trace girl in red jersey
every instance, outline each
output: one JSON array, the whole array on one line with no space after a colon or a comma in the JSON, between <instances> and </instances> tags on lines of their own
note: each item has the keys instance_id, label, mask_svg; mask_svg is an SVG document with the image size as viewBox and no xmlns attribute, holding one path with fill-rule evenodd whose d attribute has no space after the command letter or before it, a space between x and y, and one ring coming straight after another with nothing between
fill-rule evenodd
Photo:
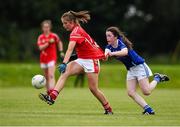
<instances>
[{"instance_id":1,"label":"girl in red jersey","mask_svg":"<svg viewBox=\"0 0 180 127\"><path fill-rule=\"evenodd\" d=\"M98 100L100 101L104 108L105 112L105 114L112 114L112 110L108 101L102 92L99 90L98 85L98 78L100 69L100 65L99 60L104 58L104 54L102 50L101 49L91 37L86 32L80 25L79 22L87 23L90 18L88 11L79 11L81 12L68 11L62 15L61 20L63 24L63 26L67 31L71 31L70 37L70 41L63 62L59 67L59 71L62 73L53 91L48 95L40 93L39 98L51 105L53 104L59 93L63 88L66 81L69 76L74 75L76 75L85 72L87 76L88 80L89 89ZM74 49L75 48L78 57L76 60L69 62L70 57Z\"/></svg>"},{"instance_id":2,"label":"girl in red jersey","mask_svg":"<svg viewBox=\"0 0 180 127\"><path fill-rule=\"evenodd\" d=\"M55 75L54 77L55 70L55 66L57 58L56 47L58 44L58 48L60 52L61 57L63 57L63 47L62 43L57 34L51 32L52 24L50 20L46 20L41 23L41 27L43 32L41 35L39 35L37 43L38 46L40 51L40 65L44 72L44 74L46 78L47 82L46 86L48 95L54 87L55 83Z\"/></svg>"}]
</instances>

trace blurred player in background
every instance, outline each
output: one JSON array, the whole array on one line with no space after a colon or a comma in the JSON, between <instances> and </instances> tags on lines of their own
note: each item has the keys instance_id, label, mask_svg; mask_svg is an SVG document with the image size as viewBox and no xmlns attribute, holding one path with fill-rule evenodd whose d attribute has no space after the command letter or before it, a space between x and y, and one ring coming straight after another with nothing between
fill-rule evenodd
<instances>
[{"instance_id":1,"label":"blurred player in background","mask_svg":"<svg viewBox=\"0 0 180 127\"><path fill-rule=\"evenodd\" d=\"M132 47L132 44L125 36L117 27L109 27L106 31L106 37L108 44L106 47L105 52L105 54L106 58L111 57L115 57L117 60L122 62L126 67L128 71L127 74L127 90L128 94L135 102L141 106L144 110L143 114L155 114L155 112L153 110L141 96L136 92L137 85L138 83L141 90L144 95L150 95L153 89L155 89L156 85L160 82L167 81L170 79L165 75L157 73L154 74L154 79L153 81L149 83L149 81L148 77L153 75L150 69L147 64L146 64L144 59L135 52Z\"/></svg>"},{"instance_id":2,"label":"blurred player in background","mask_svg":"<svg viewBox=\"0 0 180 127\"><path fill-rule=\"evenodd\" d=\"M80 22L87 23L90 18L88 11L79 11L81 12L68 11L62 15L61 20L63 24L63 26L67 31L71 31L70 37L70 41L62 64L59 67L59 71L62 73L53 91L48 95L40 93L39 97L44 101L51 105L52 104L53 104L55 100L63 88L68 77L72 75L77 75L84 72L86 73L88 80L89 89L93 94L101 103L105 111L104 115L105 114L112 114L112 110L110 105L108 101L102 92L98 87L98 79L100 70L100 66L99 59L103 59L104 57L104 53L101 49L96 43L89 35L80 25ZM78 57L76 60L69 62L70 57L74 49L75 48Z\"/></svg>"},{"instance_id":3,"label":"blurred player in background","mask_svg":"<svg viewBox=\"0 0 180 127\"><path fill-rule=\"evenodd\" d=\"M78 87L78 85L81 87L85 86L84 85L85 73L82 73L77 75L75 80L74 83L74 87Z\"/></svg>"},{"instance_id":4,"label":"blurred player in background","mask_svg":"<svg viewBox=\"0 0 180 127\"><path fill-rule=\"evenodd\" d=\"M57 59L57 46L60 53L60 57L62 57L64 56L63 49L63 45L60 39L56 33L51 32L52 24L50 20L44 20L41 24L42 31L43 33L38 37L37 44L39 48L40 52L40 66L42 69L44 73L45 77L47 81L46 88L47 88L47 92L48 94L54 89L55 83L55 66Z\"/></svg>"}]
</instances>

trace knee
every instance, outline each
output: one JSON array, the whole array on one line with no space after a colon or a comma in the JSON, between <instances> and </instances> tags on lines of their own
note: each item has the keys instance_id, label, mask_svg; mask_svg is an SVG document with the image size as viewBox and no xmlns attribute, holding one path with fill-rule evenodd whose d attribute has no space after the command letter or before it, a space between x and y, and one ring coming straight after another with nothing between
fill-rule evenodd
<instances>
[{"instance_id":1,"label":"knee","mask_svg":"<svg viewBox=\"0 0 180 127\"><path fill-rule=\"evenodd\" d=\"M62 76L66 78L70 76L70 75L69 71L65 71L65 72L61 74Z\"/></svg>"},{"instance_id":2,"label":"knee","mask_svg":"<svg viewBox=\"0 0 180 127\"><path fill-rule=\"evenodd\" d=\"M127 91L128 96L133 98L135 96L136 92L134 91Z\"/></svg>"},{"instance_id":3,"label":"knee","mask_svg":"<svg viewBox=\"0 0 180 127\"><path fill-rule=\"evenodd\" d=\"M151 91L147 90L143 90L143 94L146 96L149 96L151 93Z\"/></svg>"}]
</instances>

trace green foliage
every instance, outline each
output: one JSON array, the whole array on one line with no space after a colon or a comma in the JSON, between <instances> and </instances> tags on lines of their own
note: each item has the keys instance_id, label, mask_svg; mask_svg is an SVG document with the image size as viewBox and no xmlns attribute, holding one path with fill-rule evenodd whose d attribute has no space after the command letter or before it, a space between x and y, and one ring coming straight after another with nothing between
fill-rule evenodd
<instances>
[{"instance_id":1,"label":"green foliage","mask_svg":"<svg viewBox=\"0 0 180 127\"><path fill-rule=\"evenodd\" d=\"M0 64L0 71L1 69L0 76L0 87L20 87L18 86L25 87L32 87L31 84L31 79L34 75L38 74L42 74L42 72L38 64ZM101 69L99 81L99 86L101 87L105 87L112 88L110 87L117 88L125 88L126 84L126 74L127 72L124 66L120 64L102 64ZM164 83L158 85L158 88L168 88L172 89L175 88L180 88L180 81L179 77L180 73L180 66L178 65L150 65L150 69L151 68L153 72L165 73L166 74L171 78L170 82ZM66 87L73 87L75 76L73 76L68 79L66 83ZM59 76L59 73L60 72L56 71L56 80ZM87 81L85 78L85 84L87 87Z\"/></svg>"},{"instance_id":2,"label":"green foliage","mask_svg":"<svg viewBox=\"0 0 180 127\"><path fill-rule=\"evenodd\" d=\"M102 48L104 48L106 44L105 35L105 29L110 26L113 25L120 27L127 35L130 40L134 43L135 47L140 53L154 55L159 54L159 53L168 55L173 52L176 48L177 44L180 39L179 37L180 29L180 16L180 0L153 0L149 1L139 0L120 0L122 1L114 0L105 1L103 0L58 0L53 0L53 2L50 0L41 0L37 1L33 0L21 0L15 1L11 0L7 0L0 3L0 22L1 26L0 31L0 60L11 61L30 61L38 58L38 51L36 46L36 42L37 38L40 33L40 23L45 19L51 19L53 22L53 31L57 33L62 38L63 42L68 42L68 33L64 31L60 22L60 18L63 13L70 10L78 11L83 10L90 10L92 19L88 24L82 26L89 32ZM65 47L67 46L67 43L64 43Z\"/></svg>"},{"instance_id":3,"label":"green foliage","mask_svg":"<svg viewBox=\"0 0 180 127\"><path fill-rule=\"evenodd\" d=\"M95 126L93 125L100 126L180 126L180 111L179 104L180 106L180 101L178 101L180 97L180 91L176 89L172 90L166 90L158 89L153 92L151 96L145 98L149 104L153 107L157 114L153 116L145 116L141 114L143 110L132 100L127 96L125 89L101 89L105 94L109 100L114 111L114 115L109 115L107 116L103 114L103 110L101 105L90 92L87 88L85 89L79 89L65 88L60 95L54 105L50 106L41 101L38 97L38 93L44 91L31 88L20 87L18 88L11 87L7 88L1 88L0 91L0 126L61 126L59 125L68 126Z\"/></svg>"}]
</instances>

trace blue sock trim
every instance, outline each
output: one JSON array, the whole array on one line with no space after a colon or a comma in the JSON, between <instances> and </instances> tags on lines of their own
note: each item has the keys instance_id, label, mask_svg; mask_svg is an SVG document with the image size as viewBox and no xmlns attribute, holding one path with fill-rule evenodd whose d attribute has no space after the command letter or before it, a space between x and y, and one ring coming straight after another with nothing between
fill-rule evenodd
<instances>
[{"instance_id":1,"label":"blue sock trim","mask_svg":"<svg viewBox=\"0 0 180 127\"><path fill-rule=\"evenodd\" d=\"M149 104L148 106L147 104L144 108L145 111L147 108L150 108Z\"/></svg>"},{"instance_id":2,"label":"blue sock trim","mask_svg":"<svg viewBox=\"0 0 180 127\"><path fill-rule=\"evenodd\" d=\"M155 75L154 80L157 81L159 84L160 80L160 77L156 76Z\"/></svg>"},{"instance_id":3,"label":"blue sock trim","mask_svg":"<svg viewBox=\"0 0 180 127\"><path fill-rule=\"evenodd\" d=\"M144 108L145 111L150 113L154 112L152 108L148 105L147 104Z\"/></svg>"}]
</instances>

